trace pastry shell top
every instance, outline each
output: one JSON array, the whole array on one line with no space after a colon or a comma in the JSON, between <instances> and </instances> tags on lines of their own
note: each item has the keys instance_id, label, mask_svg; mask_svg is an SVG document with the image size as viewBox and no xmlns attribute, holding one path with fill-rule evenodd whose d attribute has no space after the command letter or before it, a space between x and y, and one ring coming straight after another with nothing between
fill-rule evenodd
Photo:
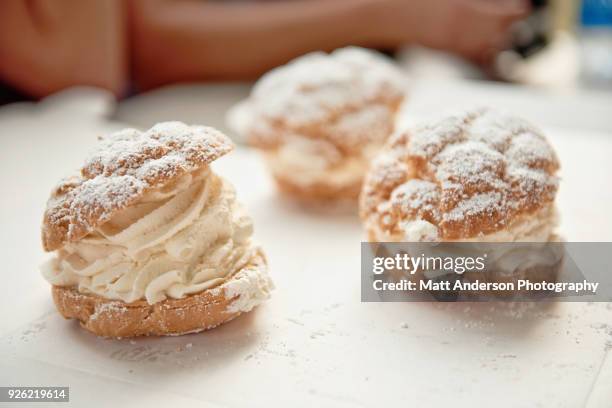
<instances>
[{"instance_id":1,"label":"pastry shell top","mask_svg":"<svg viewBox=\"0 0 612 408\"><path fill-rule=\"evenodd\" d=\"M425 220L438 228L438 235L440 240L459 240L495 232L510 226L514 220L550 205L554 200L558 187L556 172L559 167L557 156L539 129L520 119L486 108L479 108L421 124L410 130L398 133L391 137L373 164L366 177L360 199L360 214L368 229L374 227L391 235L402 233L402 223L415 220Z\"/></svg>"},{"instance_id":2,"label":"pastry shell top","mask_svg":"<svg viewBox=\"0 0 612 408\"><path fill-rule=\"evenodd\" d=\"M272 150L283 144L286 137L292 135L326 141L335 146L339 151L349 155L360 151L361 147L370 142L382 142L391 132L395 114L406 93L406 79L402 73L382 56L375 52L357 47L347 47L328 54L321 52L307 54L269 72L257 82L249 99L250 124L246 129L248 139L251 144L261 149Z\"/></svg>"},{"instance_id":3,"label":"pastry shell top","mask_svg":"<svg viewBox=\"0 0 612 408\"><path fill-rule=\"evenodd\" d=\"M102 138L95 149L85 161L78 174L64 179L53 191L48 201L42 224L42 245L47 252L61 248L65 243L78 241L99 226L110 220L115 213L133 204L147 192L173 182L181 176L202 168L233 149L233 144L224 134L212 128L201 126L189 126L179 122L163 122L143 132L133 129L126 129Z\"/></svg>"}]
</instances>

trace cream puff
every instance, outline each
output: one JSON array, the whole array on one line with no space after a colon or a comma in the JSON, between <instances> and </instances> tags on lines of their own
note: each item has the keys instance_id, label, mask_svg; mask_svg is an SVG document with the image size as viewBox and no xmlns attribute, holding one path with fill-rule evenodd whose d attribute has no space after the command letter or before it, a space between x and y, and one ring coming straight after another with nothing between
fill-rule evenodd
<instances>
[{"instance_id":1,"label":"cream puff","mask_svg":"<svg viewBox=\"0 0 612 408\"><path fill-rule=\"evenodd\" d=\"M241 114L232 116L241 118L241 124L230 124L236 130L244 135L248 142L262 151L273 176L281 191L307 202L356 201L370 160L394 129L395 115L406 93L406 81L401 72L382 56L372 51L350 46L330 53L317 52L305 55L264 75L255 85L249 98L242 106Z\"/></svg>"},{"instance_id":2,"label":"cream puff","mask_svg":"<svg viewBox=\"0 0 612 408\"><path fill-rule=\"evenodd\" d=\"M371 241L454 241L477 240L486 242L547 241L553 236L557 218L554 201L558 187L557 171L559 164L556 154L540 130L520 119L485 107L455 114L423 123L412 129L393 135L375 160L365 180L360 202L360 214Z\"/></svg>"},{"instance_id":3,"label":"cream puff","mask_svg":"<svg viewBox=\"0 0 612 408\"><path fill-rule=\"evenodd\" d=\"M77 319L85 329L102 336L123 337L150 335L175 335L206 330L228 321L251 309L267 299L273 286L267 272L267 262L262 250L252 243L252 221L237 200L233 186L210 169L210 163L231 151L233 146L230 140L216 129L200 126L188 126L179 122L164 122L144 132L133 129L125 129L102 139L76 175L62 180L52 193L43 217L42 242L45 250L55 252L42 269L44 277L52 284L53 299L60 313L66 318Z\"/></svg>"},{"instance_id":4,"label":"cream puff","mask_svg":"<svg viewBox=\"0 0 612 408\"><path fill-rule=\"evenodd\" d=\"M553 149L541 131L522 119L488 108L479 108L424 122L408 130L394 134L376 158L366 177L360 199L360 214L370 241L387 242L471 242L475 243L544 242L558 241L555 199L559 180L557 176L559 161ZM543 272L525 269L525 263L516 257L518 245L508 246L487 247L500 253L492 254L498 259L505 257L506 264L523 270L513 269L508 275L512 280L521 275ZM558 264L560 253L554 252L546 262L543 275L550 276L548 266ZM543 250L538 245L520 247L531 254Z\"/></svg>"}]
</instances>

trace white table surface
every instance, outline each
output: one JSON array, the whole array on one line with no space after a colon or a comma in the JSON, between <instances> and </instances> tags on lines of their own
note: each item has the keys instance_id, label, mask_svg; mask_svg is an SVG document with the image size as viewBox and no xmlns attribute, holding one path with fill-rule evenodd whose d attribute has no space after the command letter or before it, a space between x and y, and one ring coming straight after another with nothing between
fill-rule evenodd
<instances>
[{"instance_id":1,"label":"white table surface","mask_svg":"<svg viewBox=\"0 0 612 408\"><path fill-rule=\"evenodd\" d=\"M0 109L0 173L5 193L0 203L0 249L5 266L0 304L0 385L54 385L71 387L71 406L158 406L172 402L176 407L205 406L329 406L334 407L389 406L395 402L404 406L612 407L612 305L604 304L567 303L547 305L393 303L389 304L360 304L359 243L363 236L357 217L312 213L278 197L257 154L242 148L215 163L217 171L232 180L255 220L256 237L267 252L277 289L270 301L256 310L210 332L173 338L157 338L116 341L98 338L80 329L77 323L63 320L54 309L47 284L36 270L44 256L40 246L40 222L47 194L60 177L79 164L97 136L124 125L103 118L110 107L96 95L68 94L38 104L14 105ZM599 104L611 100L600 95L583 101L561 102L559 118L554 114L556 98L500 91L497 86L463 85L447 88L449 101L463 101L468 96L527 111L529 117L540 108L542 122L563 163L559 206L562 216L561 232L571 241L612 241L612 187L612 125ZM194 103L206 88L169 90L126 103L118 112L119 119L147 126L149 121L178 118L194 122L221 124L219 100L228 107L247 91L238 85L226 92L217 87L214 100L203 98L201 121ZM440 103L441 87L416 90L406 113L416 116ZM575 121L565 115L571 109Z\"/></svg>"}]
</instances>

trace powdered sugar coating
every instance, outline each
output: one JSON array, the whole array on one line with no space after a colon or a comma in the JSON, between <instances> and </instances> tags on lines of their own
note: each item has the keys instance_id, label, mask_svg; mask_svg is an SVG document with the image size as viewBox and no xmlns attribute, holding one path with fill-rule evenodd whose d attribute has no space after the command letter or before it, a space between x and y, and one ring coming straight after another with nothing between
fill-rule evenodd
<instances>
[{"instance_id":1,"label":"powdered sugar coating","mask_svg":"<svg viewBox=\"0 0 612 408\"><path fill-rule=\"evenodd\" d=\"M391 236L402 236L401 225L408 220L424 220L436 226L440 239L461 239L494 232L504 228L520 215L531 213L553 202L558 186L558 180L555 174L559 166L557 157L540 130L521 119L487 108L481 108L454 114L418 125L414 129L394 135L375 162L366 179L361 199L361 214L368 229L382 230Z\"/></svg>"},{"instance_id":2,"label":"powdered sugar coating","mask_svg":"<svg viewBox=\"0 0 612 408\"><path fill-rule=\"evenodd\" d=\"M65 242L76 241L92 231L98 226L109 220L116 212L132 204L148 190L159 187L174 180L180 176L203 167L231 150L234 146L227 137L213 128L198 126L189 126L179 122L163 122L144 132L133 129L126 129L112 134L102 139L88 157L78 174L62 180L52 193L48 202L43 222L43 247L49 251L61 247Z\"/></svg>"},{"instance_id":3,"label":"powdered sugar coating","mask_svg":"<svg viewBox=\"0 0 612 408\"><path fill-rule=\"evenodd\" d=\"M248 312L258 305L269 299L271 293L274 288L274 285L267 272L267 264L263 263L262 265L258 264L245 267L221 285L215 288L211 289L211 293L216 294L222 292L227 299L234 299L229 305L227 309L227 313L237 313Z\"/></svg>"},{"instance_id":4,"label":"powdered sugar coating","mask_svg":"<svg viewBox=\"0 0 612 408\"><path fill-rule=\"evenodd\" d=\"M374 52L354 47L348 47L328 54L321 52L310 53L294 60L288 64L275 69L264 75L254 88L252 96L257 113L270 119L283 120L290 126L300 126L316 121L324 121L331 113L351 105L361 104L375 99L385 92L396 94L401 93L404 85L402 77L394 67Z\"/></svg>"},{"instance_id":5,"label":"powdered sugar coating","mask_svg":"<svg viewBox=\"0 0 612 408\"><path fill-rule=\"evenodd\" d=\"M273 148L283 143L285 135L296 134L304 137L329 140L344 151L374 140L382 143L392 130L393 117L405 93L406 81L402 73L382 56L375 52L355 47L348 47L330 53L316 52L305 55L264 75L255 86L249 100L251 112L251 125L247 126L249 141L261 148Z\"/></svg>"},{"instance_id":6,"label":"powdered sugar coating","mask_svg":"<svg viewBox=\"0 0 612 408\"><path fill-rule=\"evenodd\" d=\"M428 218L438 214L436 205L439 200L439 194L437 185L431 182L418 179L411 179L395 188L391 195L390 202L395 203L398 210L407 217Z\"/></svg>"}]
</instances>

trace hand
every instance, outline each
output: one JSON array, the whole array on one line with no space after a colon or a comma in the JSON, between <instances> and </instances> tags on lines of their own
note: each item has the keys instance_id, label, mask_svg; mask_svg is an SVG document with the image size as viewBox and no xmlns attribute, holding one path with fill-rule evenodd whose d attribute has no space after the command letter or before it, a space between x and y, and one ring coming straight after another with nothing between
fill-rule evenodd
<instances>
[{"instance_id":1,"label":"hand","mask_svg":"<svg viewBox=\"0 0 612 408\"><path fill-rule=\"evenodd\" d=\"M518 20L527 16L530 10L529 3L525 0L379 0L382 12L381 28L389 40L395 42L415 42L429 47L451 51L471 59L482 60L504 47L508 43L510 26Z\"/></svg>"}]
</instances>

